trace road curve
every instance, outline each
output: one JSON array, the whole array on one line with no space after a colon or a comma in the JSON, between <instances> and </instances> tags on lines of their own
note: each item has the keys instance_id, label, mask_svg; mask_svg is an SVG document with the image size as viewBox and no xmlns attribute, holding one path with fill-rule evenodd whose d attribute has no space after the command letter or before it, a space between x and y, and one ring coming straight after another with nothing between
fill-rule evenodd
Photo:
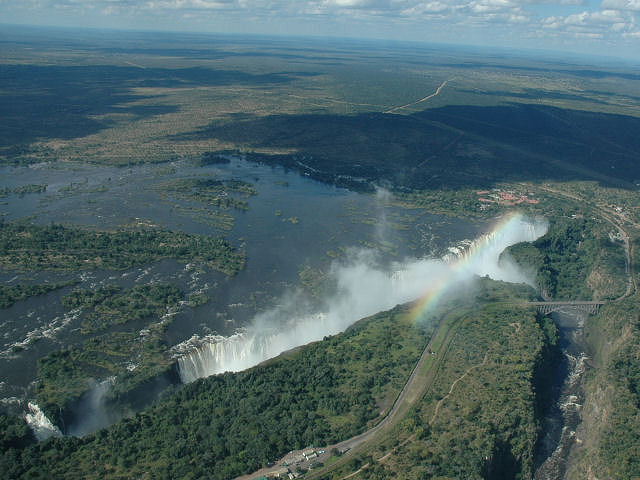
<instances>
[{"instance_id":1,"label":"road curve","mask_svg":"<svg viewBox=\"0 0 640 480\"><path fill-rule=\"evenodd\" d=\"M325 453L317 457L317 461L322 461L329 457L333 449L344 451L350 450L368 441L378 432L398 417L398 412L408 401L410 405L416 398L408 399L416 386L419 372L427 359L431 354L431 349L432 343L446 323L449 313L443 317L430 339L423 350L421 355L413 369L402 390L396 399L392 407L383 419L373 427L366 431L360 434L333 445L329 445L323 448ZM281 468L280 464L283 463L284 457L276 461L274 466L261 469L250 474L239 476L234 480L249 480L261 476L265 476ZM304 476L306 478L312 478L323 471L316 471Z\"/></svg>"}]
</instances>

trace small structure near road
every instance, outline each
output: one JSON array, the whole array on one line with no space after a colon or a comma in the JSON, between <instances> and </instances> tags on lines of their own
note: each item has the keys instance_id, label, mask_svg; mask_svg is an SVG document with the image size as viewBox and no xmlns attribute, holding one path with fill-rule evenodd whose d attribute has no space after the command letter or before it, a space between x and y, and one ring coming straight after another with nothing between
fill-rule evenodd
<instances>
[{"instance_id":1,"label":"small structure near road","mask_svg":"<svg viewBox=\"0 0 640 480\"><path fill-rule=\"evenodd\" d=\"M304 451L303 450L302 454L308 462L309 461L312 459L317 457L318 455L315 450L311 448Z\"/></svg>"},{"instance_id":2,"label":"small structure near road","mask_svg":"<svg viewBox=\"0 0 640 480\"><path fill-rule=\"evenodd\" d=\"M524 203L533 204L538 204L540 200L533 198L534 194L530 192L525 194L523 193L512 191L504 191L496 188L491 191L485 190L475 192L479 196L478 200L483 203L493 203L504 206L512 206Z\"/></svg>"}]
</instances>

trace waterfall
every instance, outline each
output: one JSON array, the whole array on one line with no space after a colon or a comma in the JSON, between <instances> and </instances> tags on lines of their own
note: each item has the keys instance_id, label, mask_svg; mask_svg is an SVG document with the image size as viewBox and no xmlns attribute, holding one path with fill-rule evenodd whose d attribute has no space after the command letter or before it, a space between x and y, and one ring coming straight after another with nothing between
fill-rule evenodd
<instances>
[{"instance_id":1,"label":"waterfall","mask_svg":"<svg viewBox=\"0 0 640 480\"><path fill-rule=\"evenodd\" d=\"M357 320L417 299L436 284L438 289L450 288L474 277L488 275L493 279L519 283L526 282L527 278L512 261L500 257L506 247L524 241L531 241L546 233L547 225L544 221L527 219L518 214L507 217L491 232L473 241L466 241L451 249L448 255L439 259L410 259L387 270L380 267L373 252L366 250L351 251L347 263L334 264L329 274L336 280L337 292L326 299L321 313L301 313L297 304L305 303L294 295L282 304L257 316L249 327L229 337L213 336L200 337L195 336L172 349L178 364L181 380L186 383L203 377L228 371L241 371L262 362L292 348L341 332Z\"/></svg>"},{"instance_id":2,"label":"waterfall","mask_svg":"<svg viewBox=\"0 0 640 480\"><path fill-rule=\"evenodd\" d=\"M183 382L187 383L199 378L226 371L238 371L243 369L243 365L249 364L251 358L255 355L260 355L253 343L253 338L245 333L241 332L228 337L214 336L207 336L199 342L197 337L190 340L194 347L189 354L178 357L179 373Z\"/></svg>"},{"instance_id":3,"label":"waterfall","mask_svg":"<svg viewBox=\"0 0 640 480\"><path fill-rule=\"evenodd\" d=\"M174 353L177 357L180 377L185 384L200 378L220 373L241 371L256 365L285 351L310 342L342 330L336 323L330 324L326 315L320 313L301 318L289 328L278 331L251 331L243 330L228 337L209 335L202 338L196 336L173 348ZM318 332L323 332L322 336L318 337Z\"/></svg>"},{"instance_id":4,"label":"waterfall","mask_svg":"<svg viewBox=\"0 0 640 480\"><path fill-rule=\"evenodd\" d=\"M28 402L29 413L26 413L25 418L26 422L32 430L37 439L41 441L53 436L60 437L62 436L62 432L52 423L36 403Z\"/></svg>"}]
</instances>

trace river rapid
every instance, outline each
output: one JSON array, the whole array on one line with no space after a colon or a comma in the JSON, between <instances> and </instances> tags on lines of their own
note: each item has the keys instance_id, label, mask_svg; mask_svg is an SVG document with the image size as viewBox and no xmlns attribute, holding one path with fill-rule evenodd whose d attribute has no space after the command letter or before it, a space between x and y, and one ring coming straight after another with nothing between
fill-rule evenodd
<instances>
[{"instance_id":1,"label":"river rapid","mask_svg":"<svg viewBox=\"0 0 640 480\"><path fill-rule=\"evenodd\" d=\"M559 346L561 350L561 360L556 367L552 392L553 402L543 420L543 435L539 443L536 455L536 465L535 480L558 480L564 478L571 449L578 439L576 435L581 419L581 413L584 402L584 393L582 386L584 375L589 367L589 358L587 346L584 340L584 324L589 314L568 307L551 315L559 330Z\"/></svg>"},{"instance_id":2,"label":"river rapid","mask_svg":"<svg viewBox=\"0 0 640 480\"><path fill-rule=\"evenodd\" d=\"M30 184L47 184L46 192L20 195L10 194L0 200L0 217L7 221L26 219L40 225L59 223L99 229L136 228L160 228L224 237L247 252L246 268L233 278L194 264L185 264L169 259L123 271L91 270L76 272L1 272L0 280L4 285L33 284L74 280L78 284L19 302L0 312L0 407L29 411L28 401L33 401L33 383L37 377L37 361L50 353L88 340L80 331L83 311L64 308L60 299L74 288L95 289L112 284L127 288L144 283L167 282L176 284L186 293L204 293L210 299L206 304L195 307L184 306L173 316L164 336L169 356L175 347L194 337L219 336L230 339L260 313L278 308L296 292L302 291L300 272L305 269L327 274L336 263L348 261L352 252L370 251L380 267L408 258L442 256L450 246L480 235L488 226L391 206L382 190L376 195L364 195L320 183L292 172L232 157L230 163L202 166L187 160L167 164L130 167L105 167L66 163L0 168L0 187L14 188ZM168 185L177 180L194 179L239 180L250 182L258 193L246 198L248 210L217 210L204 206L195 199L173 195ZM143 331L147 326L142 322L133 321L116 328L126 331ZM91 379L92 384L105 385L110 377ZM219 213L227 220L225 224L213 221ZM309 297L297 304L313 303L315 299Z\"/></svg>"}]
</instances>

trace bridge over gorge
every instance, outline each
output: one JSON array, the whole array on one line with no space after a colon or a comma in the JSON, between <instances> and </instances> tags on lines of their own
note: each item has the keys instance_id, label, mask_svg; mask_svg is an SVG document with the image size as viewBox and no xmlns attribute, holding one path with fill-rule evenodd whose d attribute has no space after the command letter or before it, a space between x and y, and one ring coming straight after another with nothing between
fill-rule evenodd
<instances>
[{"instance_id":1,"label":"bridge over gorge","mask_svg":"<svg viewBox=\"0 0 640 480\"><path fill-rule=\"evenodd\" d=\"M593 315L598 313L599 309L605 302L601 301L551 301L547 302L526 302L525 305L533 306L537 307L539 312L545 315L568 307L574 309Z\"/></svg>"}]
</instances>

